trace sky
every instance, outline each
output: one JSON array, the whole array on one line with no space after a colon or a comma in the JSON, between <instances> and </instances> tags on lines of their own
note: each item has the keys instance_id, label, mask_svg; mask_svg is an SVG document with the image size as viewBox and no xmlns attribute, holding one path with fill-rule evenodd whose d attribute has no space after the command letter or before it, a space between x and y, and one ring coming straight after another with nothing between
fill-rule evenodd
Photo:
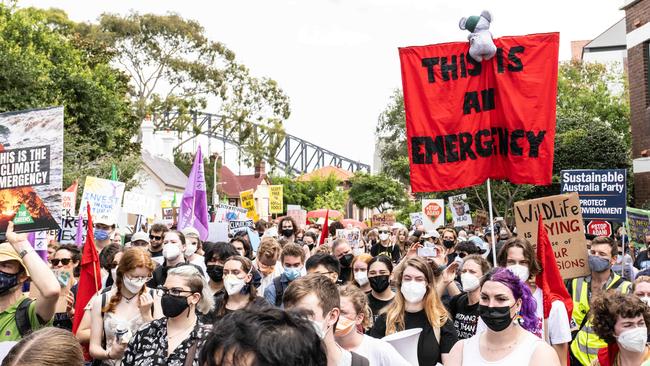
<instances>
[{"instance_id":1,"label":"sky","mask_svg":"<svg viewBox=\"0 0 650 366\"><path fill-rule=\"evenodd\" d=\"M250 70L256 76L274 78L289 97L292 112L284 127L287 132L349 158L371 165L376 142L374 133L378 117L387 105L394 90L401 87L400 67L397 48L454 41L466 41L468 32L458 29L459 18L478 14L486 8L493 16L491 30L494 37L560 31L560 60L570 60L570 40L591 40L624 17L621 0L547 0L543 1L467 0L463 1L407 0L248 0L226 1L113 0L108 1L50 0L19 0L18 5L63 9L74 21L94 21L104 12L127 14L131 12L163 14L173 12L202 23L209 39L225 43Z\"/></svg>"}]
</instances>

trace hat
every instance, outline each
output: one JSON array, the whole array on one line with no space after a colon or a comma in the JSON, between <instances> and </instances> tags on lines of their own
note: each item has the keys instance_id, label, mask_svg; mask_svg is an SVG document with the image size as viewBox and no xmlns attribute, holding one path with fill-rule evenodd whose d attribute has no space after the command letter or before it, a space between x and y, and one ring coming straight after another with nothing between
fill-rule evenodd
<instances>
[{"instance_id":1,"label":"hat","mask_svg":"<svg viewBox=\"0 0 650 366\"><path fill-rule=\"evenodd\" d=\"M115 226L115 219L107 215L99 215L96 217L92 217L93 224L101 224L109 226Z\"/></svg>"},{"instance_id":2,"label":"hat","mask_svg":"<svg viewBox=\"0 0 650 366\"><path fill-rule=\"evenodd\" d=\"M429 230L431 231L426 231L422 236L422 238L440 238L440 234L435 230Z\"/></svg>"},{"instance_id":3,"label":"hat","mask_svg":"<svg viewBox=\"0 0 650 366\"><path fill-rule=\"evenodd\" d=\"M198 238L200 237L200 235L197 229L193 227L190 226L183 229L181 232L185 237L189 237Z\"/></svg>"},{"instance_id":4,"label":"hat","mask_svg":"<svg viewBox=\"0 0 650 366\"><path fill-rule=\"evenodd\" d=\"M13 260L17 261L21 265L25 271L26 275L29 276L29 270L25 265L22 259L10 243L5 242L5 243L0 244L0 262L3 262Z\"/></svg>"},{"instance_id":5,"label":"hat","mask_svg":"<svg viewBox=\"0 0 650 366\"><path fill-rule=\"evenodd\" d=\"M145 241L146 243L150 243L150 241L149 237L147 233L142 231L138 231L140 232L134 233L131 237L131 242L140 241Z\"/></svg>"}]
</instances>

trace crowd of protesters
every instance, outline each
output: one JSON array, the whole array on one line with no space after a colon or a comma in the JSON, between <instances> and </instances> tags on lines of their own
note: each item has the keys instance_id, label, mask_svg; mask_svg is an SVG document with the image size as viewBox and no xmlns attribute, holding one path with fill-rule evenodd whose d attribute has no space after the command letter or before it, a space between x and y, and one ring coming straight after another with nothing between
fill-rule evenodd
<instances>
[{"instance_id":1,"label":"crowd of protesters","mask_svg":"<svg viewBox=\"0 0 650 366\"><path fill-rule=\"evenodd\" d=\"M364 229L355 243L337 236L337 229L348 229L336 221L324 229L319 224L300 225L288 216L271 222L258 221L253 230L234 233L227 242L202 242L194 227L179 231L160 222L126 237L123 244L112 221L99 218L94 222L94 244L99 254L102 286L81 312L74 312L82 253L76 245L49 244L47 263L34 250L24 234L15 234L10 223L6 243L0 244L0 353L4 358L1 365L80 365L171 366L208 365L410 365L413 359L420 365L598 365L627 366L650 365L647 324L650 319L650 256L647 249L631 247L623 229L614 237L586 237L590 275L564 281L573 306L570 314L565 301L546 298L534 279L544 271L533 246L502 221L489 227L446 227L428 231L421 225L408 228L400 224ZM381 338L416 328L421 329L410 349L400 348ZM551 309L544 315L544 300Z\"/></svg>"}]
</instances>

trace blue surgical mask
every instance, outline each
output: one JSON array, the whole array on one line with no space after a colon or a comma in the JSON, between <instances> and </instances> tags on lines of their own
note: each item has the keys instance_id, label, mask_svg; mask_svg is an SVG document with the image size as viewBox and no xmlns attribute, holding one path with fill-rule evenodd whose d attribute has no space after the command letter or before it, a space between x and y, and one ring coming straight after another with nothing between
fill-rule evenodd
<instances>
[{"instance_id":1,"label":"blue surgical mask","mask_svg":"<svg viewBox=\"0 0 650 366\"><path fill-rule=\"evenodd\" d=\"M109 232L105 230L101 229L94 229L94 236L95 240L104 241L109 239Z\"/></svg>"},{"instance_id":2,"label":"blue surgical mask","mask_svg":"<svg viewBox=\"0 0 650 366\"><path fill-rule=\"evenodd\" d=\"M284 271L285 277L290 281L292 281L301 276L301 269L299 268L285 268Z\"/></svg>"}]
</instances>

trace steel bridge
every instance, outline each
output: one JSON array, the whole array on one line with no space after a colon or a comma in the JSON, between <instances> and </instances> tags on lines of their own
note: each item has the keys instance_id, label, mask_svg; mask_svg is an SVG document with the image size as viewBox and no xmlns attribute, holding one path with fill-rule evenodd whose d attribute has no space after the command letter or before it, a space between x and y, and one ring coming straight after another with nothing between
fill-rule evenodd
<instances>
[{"instance_id":1,"label":"steel bridge","mask_svg":"<svg viewBox=\"0 0 650 366\"><path fill-rule=\"evenodd\" d=\"M188 120L184 115L181 119L176 111L154 115L155 130L172 130L188 132L191 136L188 140L200 135L218 140L241 149L241 140L252 135L258 137L262 144L268 143L271 137L259 125L248 121L240 122L234 121L225 116L203 112L191 112ZM298 137L285 133L275 156L275 164L288 174L303 174L330 165L338 167L352 172L363 171L370 173L370 166L335 153ZM179 119L184 121L179 123Z\"/></svg>"}]
</instances>

